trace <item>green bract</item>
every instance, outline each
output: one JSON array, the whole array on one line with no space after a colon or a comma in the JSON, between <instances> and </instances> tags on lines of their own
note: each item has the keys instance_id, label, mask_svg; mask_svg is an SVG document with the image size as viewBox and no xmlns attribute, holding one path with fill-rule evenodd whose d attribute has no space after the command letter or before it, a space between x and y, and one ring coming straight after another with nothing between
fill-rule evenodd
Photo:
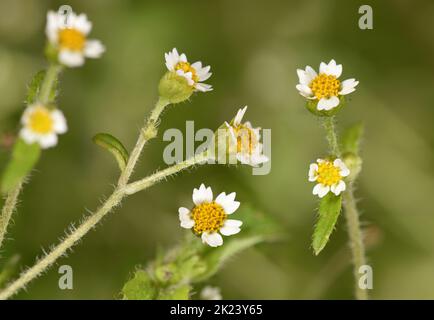
<instances>
[{"instance_id":1,"label":"green bract","mask_svg":"<svg viewBox=\"0 0 434 320\"><path fill-rule=\"evenodd\" d=\"M168 100L172 104L180 103L190 98L194 91L194 87L189 85L187 79L179 75L174 72L167 72L161 79L159 85L159 89L158 87L160 97Z\"/></svg>"},{"instance_id":2,"label":"green bract","mask_svg":"<svg viewBox=\"0 0 434 320\"><path fill-rule=\"evenodd\" d=\"M339 111L345 107L346 101L345 96L341 96L339 97L340 101L339 105L329 110L318 110L317 107L319 101L317 99L313 100L307 100L306 105L307 110L308 110L313 114L322 117L328 117L336 115Z\"/></svg>"}]
</instances>

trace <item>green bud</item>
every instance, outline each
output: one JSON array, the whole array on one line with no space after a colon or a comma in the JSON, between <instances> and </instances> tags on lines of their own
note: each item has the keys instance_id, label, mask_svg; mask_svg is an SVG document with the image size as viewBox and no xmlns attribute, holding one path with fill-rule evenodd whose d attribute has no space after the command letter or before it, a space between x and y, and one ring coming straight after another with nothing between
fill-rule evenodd
<instances>
[{"instance_id":1,"label":"green bud","mask_svg":"<svg viewBox=\"0 0 434 320\"><path fill-rule=\"evenodd\" d=\"M362 167L362 159L358 156L353 153L349 152L348 152L343 155L343 161L350 171L350 175L347 178L348 180L353 181L355 180L361 171Z\"/></svg>"},{"instance_id":2,"label":"green bud","mask_svg":"<svg viewBox=\"0 0 434 320\"><path fill-rule=\"evenodd\" d=\"M187 79L179 75L174 72L167 72L161 79L159 85L159 93L160 97L167 99L172 104L180 103L190 98L194 91L194 87L189 85Z\"/></svg>"},{"instance_id":3,"label":"green bud","mask_svg":"<svg viewBox=\"0 0 434 320\"><path fill-rule=\"evenodd\" d=\"M166 283L173 280L173 278L176 272L176 267L174 264L170 263L171 264L167 264L157 267L155 270L155 276L158 281L162 283Z\"/></svg>"},{"instance_id":4,"label":"green bud","mask_svg":"<svg viewBox=\"0 0 434 320\"><path fill-rule=\"evenodd\" d=\"M313 114L317 116L324 117L328 117L336 115L345 105L345 96L341 96L339 97L340 101L339 105L329 110L318 110L317 107L319 101L317 99L313 100L308 100L306 104L306 108Z\"/></svg>"}]
</instances>

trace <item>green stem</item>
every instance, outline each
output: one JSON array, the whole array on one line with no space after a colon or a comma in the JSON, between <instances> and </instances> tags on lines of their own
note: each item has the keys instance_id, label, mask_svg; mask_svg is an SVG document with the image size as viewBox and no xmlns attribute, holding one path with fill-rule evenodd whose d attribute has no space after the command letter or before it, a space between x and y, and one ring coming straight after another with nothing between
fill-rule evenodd
<instances>
[{"instance_id":1,"label":"green stem","mask_svg":"<svg viewBox=\"0 0 434 320\"><path fill-rule=\"evenodd\" d=\"M323 125L326 131L327 136L326 134L327 139L330 149L331 154L336 157L340 157L341 156L337 136L335 125L335 117L333 116L331 117L327 117L323 118Z\"/></svg>"},{"instance_id":2,"label":"green stem","mask_svg":"<svg viewBox=\"0 0 434 320\"><path fill-rule=\"evenodd\" d=\"M58 64L52 63L51 63L48 68L41 86L38 99L41 103L46 104L50 102L50 96L54 85L62 68L62 66Z\"/></svg>"},{"instance_id":3,"label":"green stem","mask_svg":"<svg viewBox=\"0 0 434 320\"><path fill-rule=\"evenodd\" d=\"M366 289L362 289L359 285L359 277L360 279L359 269L361 266L366 265L365 248L360 224L359 215L356 205L354 194L353 185L351 181L348 185L348 189L343 193L343 197L345 213L347 224L348 232L350 239L350 245L352 253L353 263L354 267L353 270L355 282L355 295L358 300L368 300L368 292Z\"/></svg>"},{"instance_id":4,"label":"green stem","mask_svg":"<svg viewBox=\"0 0 434 320\"><path fill-rule=\"evenodd\" d=\"M354 196L354 191L352 182L349 182L347 190L343 194L343 203L348 231L353 263L353 270L355 285L355 295L357 299L362 300L368 299L368 291L359 287L359 276L360 278L359 270L362 265L366 264L365 250L362 233L360 225L359 214ZM323 125L326 131L327 139L332 155L339 158L341 155L335 125L335 121L334 117L326 117L323 121Z\"/></svg>"},{"instance_id":5,"label":"green stem","mask_svg":"<svg viewBox=\"0 0 434 320\"><path fill-rule=\"evenodd\" d=\"M126 166L119 179L118 184L120 187L125 186L128 182L139 158L144 146L149 140L157 136L158 121L161 114L166 106L169 105L169 101L165 99L159 98L147 121L146 125L141 129L140 134L137 141L135 146L130 155Z\"/></svg>"},{"instance_id":6,"label":"green stem","mask_svg":"<svg viewBox=\"0 0 434 320\"><path fill-rule=\"evenodd\" d=\"M149 187L150 186L166 177L174 174L189 167L205 162L208 158L207 152L194 156L184 161L160 171L150 176L129 184L125 188L125 192L127 195L131 195Z\"/></svg>"},{"instance_id":7,"label":"green stem","mask_svg":"<svg viewBox=\"0 0 434 320\"><path fill-rule=\"evenodd\" d=\"M13 282L2 291L0 293L0 301L8 298L14 294L28 283L39 275L50 266L79 240L103 218L115 205L119 204L122 198L122 193L116 190L115 191L94 214L89 217L76 229L59 244L32 267L25 271L18 279Z\"/></svg>"},{"instance_id":8,"label":"green stem","mask_svg":"<svg viewBox=\"0 0 434 320\"><path fill-rule=\"evenodd\" d=\"M22 182L20 181L12 190L8 192L0 217L0 248L1 248L4 238L6 234L8 225L10 221L11 216L14 211L16 207L17 199L20 192L22 186Z\"/></svg>"},{"instance_id":9,"label":"green stem","mask_svg":"<svg viewBox=\"0 0 434 320\"><path fill-rule=\"evenodd\" d=\"M92 229L115 207L119 205L123 198L140 190L146 189L162 180L187 168L205 161L207 158L206 153L202 155L192 158L156 173L144 179L138 181L138 183L132 183L122 188L118 186L111 195L100 207L97 211L90 216L76 229L72 232L62 241L32 267L28 269L16 280L0 292L0 300L7 299L15 294L21 289L25 287L28 283L44 272L80 240Z\"/></svg>"}]
</instances>

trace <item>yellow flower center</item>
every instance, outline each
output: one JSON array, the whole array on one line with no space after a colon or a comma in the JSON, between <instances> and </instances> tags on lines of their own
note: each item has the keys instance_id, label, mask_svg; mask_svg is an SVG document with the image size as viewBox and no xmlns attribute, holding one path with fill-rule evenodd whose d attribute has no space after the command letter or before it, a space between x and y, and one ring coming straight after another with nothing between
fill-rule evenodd
<instances>
[{"instance_id":1,"label":"yellow flower center","mask_svg":"<svg viewBox=\"0 0 434 320\"><path fill-rule=\"evenodd\" d=\"M311 82L310 87L313 93L318 99L325 98L329 98L332 96L337 96L340 89L340 81L333 75L320 74Z\"/></svg>"},{"instance_id":2,"label":"yellow flower center","mask_svg":"<svg viewBox=\"0 0 434 320\"><path fill-rule=\"evenodd\" d=\"M64 49L68 49L74 51L82 51L84 47L86 39L84 34L77 30L72 28L66 28L60 30L58 35L59 39L59 46Z\"/></svg>"},{"instance_id":3,"label":"yellow flower center","mask_svg":"<svg viewBox=\"0 0 434 320\"><path fill-rule=\"evenodd\" d=\"M199 78L195 69L187 62L180 62L175 66L175 70L182 70L186 73L191 72L192 76L192 80L196 83L198 82Z\"/></svg>"},{"instance_id":4,"label":"yellow flower center","mask_svg":"<svg viewBox=\"0 0 434 320\"><path fill-rule=\"evenodd\" d=\"M34 132L41 134L46 134L52 132L53 130L54 123L49 110L43 107L37 107L31 114L29 118L29 122L28 125L30 129Z\"/></svg>"},{"instance_id":5,"label":"yellow flower center","mask_svg":"<svg viewBox=\"0 0 434 320\"><path fill-rule=\"evenodd\" d=\"M258 140L256 135L251 128L250 128L243 124L241 124L236 127L234 127L234 131L237 141L237 153L244 153L252 154L256 147L258 143Z\"/></svg>"},{"instance_id":6,"label":"yellow flower center","mask_svg":"<svg viewBox=\"0 0 434 320\"><path fill-rule=\"evenodd\" d=\"M223 207L213 201L209 203L203 203L193 208L191 214L192 218L195 222L193 229L195 233L199 235L205 232L214 232L219 230L223 225L227 217L227 215L224 210Z\"/></svg>"},{"instance_id":7,"label":"yellow flower center","mask_svg":"<svg viewBox=\"0 0 434 320\"><path fill-rule=\"evenodd\" d=\"M342 177L341 177L339 168L335 167L332 162L328 161L323 162L318 164L317 177L317 182L322 184L328 186L334 185L340 181Z\"/></svg>"}]
</instances>

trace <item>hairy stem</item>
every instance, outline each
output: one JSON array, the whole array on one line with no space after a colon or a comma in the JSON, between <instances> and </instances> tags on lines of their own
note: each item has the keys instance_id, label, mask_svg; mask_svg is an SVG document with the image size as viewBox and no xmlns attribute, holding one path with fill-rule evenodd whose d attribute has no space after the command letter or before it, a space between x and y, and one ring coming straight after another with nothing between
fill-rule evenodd
<instances>
[{"instance_id":1,"label":"hairy stem","mask_svg":"<svg viewBox=\"0 0 434 320\"><path fill-rule=\"evenodd\" d=\"M352 253L353 264L354 266L353 270L355 282L355 294L357 299L362 300L368 300L368 292L366 289L362 289L359 285L359 280L360 276L359 271L360 267L366 264L365 249L360 223L358 210L357 210L355 198L354 197L353 185L350 181L347 191L343 195L343 201L344 208L347 224L348 232L350 239L350 245Z\"/></svg>"},{"instance_id":2,"label":"hairy stem","mask_svg":"<svg viewBox=\"0 0 434 320\"><path fill-rule=\"evenodd\" d=\"M157 102L148 119L145 126L141 129L140 134L137 141L135 146L130 155L126 166L119 179L118 184L120 187L125 186L128 182L139 158L143 148L148 141L156 136L157 134L158 121L161 114L164 109L169 103L167 100L160 98Z\"/></svg>"},{"instance_id":3,"label":"hairy stem","mask_svg":"<svg viewBox=\"0 0 434 320\"><path fill-rule=\"evenodd\" d=\"M130 195L147 188L152 185L168 176L172 175L180 171L192 166L205 162L208 158L207 152L202 153L177 164L160 171L159 171L154 174L150 176L129 184L125 188L125 194Z\"/></svg>"},{"instance_id":4,"label":"hairy stem","mask_svg":"<svg viewBox=\"0 0 434 320\"><path fill-rule=\"evenodd\" d=\"M122 188L117 187L112 194L100 207L97 211L90 216L76 229L72 232L59 244L32 267L28 269L16 280L0 292L0 300L7 299L23 288L31 281L37 277L46 270L61 257L93 228L100 222L102 218L121 202L124 197L137 191L146 189L167 177L194 165L201 163L208 158L205 153L193 158L192 158L168 168L157 172L152 175L137 182L129 184Z\"/></svg>"},{"instance_id":5,"label":"hairy stem","mask_svg":"<svg viewBox=\"0 0 434 320\"><path fill-rule=\"evenodd\" d=\"M62 68L62 66L58 64L51 63L48 68L46 72L45 76L40 89L38 98L41 103L46 104L50 102L50 95L52 91L54 85Z\"/></svg>"},{"instance_id":6,"label":"hairy stem","mask_svg":"<svg viewBox=\"0 0 434 320\"><path fill-rule=\"evenodd\" d=\"M334 156L339 157L341 156L337 136L335 125L335 120L334 116L330 117L325 117L323 120L323 125L326 131L326 135L327 139L330 149L331 154Z\"/></svg>"},{"instance_id":7,"label":"hairy stem","mask_svg":"<svg viewBox=\"0 0 434 320\"><path fill-rule=\"evenodd\" d=\"M115 191L94 214L89 217L74 231L68 236L49 253L44 258L40 259L37 263L22 274L19 279L18 279L12 283L2 291L0 293L0 299L6 299L15 293L33 279L42 273L78 241L91 229L115 206L121 201L123 195L119 191Z\"/></svg>"},{"instance_id":8,"label":"hairy stem","mask_svg":"<svg viewBox=\"0 0 434 320\"><path fill-rule=\"evenodd\" d=\"M360 224L359 214L354 196L354 192L353 183L349 181L347 190L343 194L343 203L347 225L350 243L350 247L352 254L353 270L355 285L355 295L357 299L362 300L368 299L368 291L359 287L359 276L360 278L359 270L362 265L366 264L365 250L363 241L363 237ZM333 156L337 157L341 156L335 125L335 121L334 117L326 117L323 121L323 125L326 131L327 136L327 140L329 144L330 150Z\"/></svg>"},{"instance_id":9,"label":"hairy stem","mask_svg":"<svg viewBox=\"0 0 434 320\"><path fill-rule=\"evenodd\" d=\"M22 182L20 181L12 190L8 192L1 214L0 219L0 248L1 248L4 238L6 234L8 225L10 221L11 216L15 209L18 197L19 194L22 186Z\"/></svg>"}]
</instances>

